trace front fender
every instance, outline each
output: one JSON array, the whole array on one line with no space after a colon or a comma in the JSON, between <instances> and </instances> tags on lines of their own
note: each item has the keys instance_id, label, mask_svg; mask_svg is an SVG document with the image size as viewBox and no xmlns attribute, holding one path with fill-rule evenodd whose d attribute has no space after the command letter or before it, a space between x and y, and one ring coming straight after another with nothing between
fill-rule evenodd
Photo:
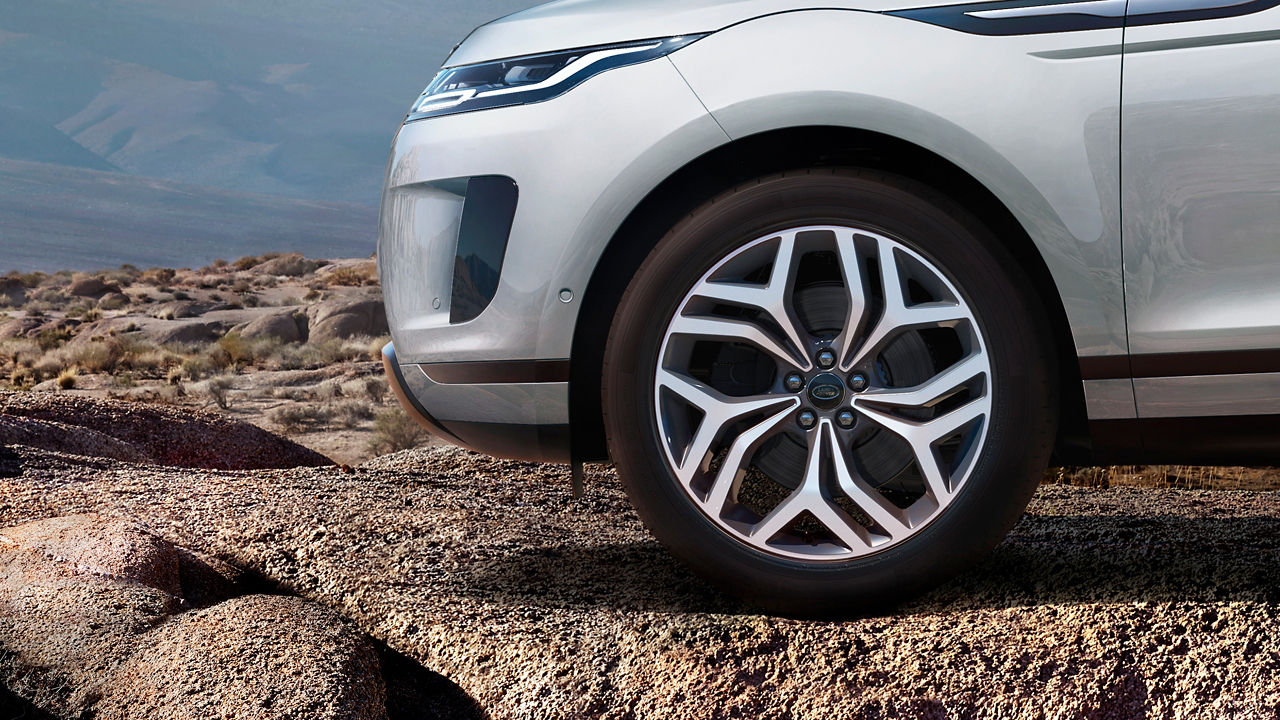
<instances>
[{"instance_id":1,"label":"front fender","mask_svg":"<svg viewBox=\"0 0 1280 720\"><path fill-rule=\"evenodd\" d=\"M1070 322L1077 351L1082 357L1127 353L1120 254L1119 167L1120 56L1116 54L1061 60L1041 56L1075 48L1121 45L1120 29L1036 35L992 37L968 34L894 16L851 10L812 10L767 16L725 29L671 56L684 78L733 140L788 127L831 126L873 131L907 141L948 159L987 187L1025 228L1052 274Z\"/></svg>"}]
</instances>

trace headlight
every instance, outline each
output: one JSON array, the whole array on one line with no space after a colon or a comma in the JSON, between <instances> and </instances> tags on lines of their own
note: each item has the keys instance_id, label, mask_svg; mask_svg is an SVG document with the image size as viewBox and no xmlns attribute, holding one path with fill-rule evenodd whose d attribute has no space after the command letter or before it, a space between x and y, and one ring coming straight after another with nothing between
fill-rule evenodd
<instances>
[{"instance_id":1,"label":"headlight","mask_svg":"<svg viewBox=\"0 0 1280 720\"><path fill-rule=\"evenodd\" d=\"M701 38L703 34L578 49L442 69L413 106L405 122L436 116L543 101L559 96L593 76L611 69L643 62L664 56Z\"/></svg>"}]
</instances>

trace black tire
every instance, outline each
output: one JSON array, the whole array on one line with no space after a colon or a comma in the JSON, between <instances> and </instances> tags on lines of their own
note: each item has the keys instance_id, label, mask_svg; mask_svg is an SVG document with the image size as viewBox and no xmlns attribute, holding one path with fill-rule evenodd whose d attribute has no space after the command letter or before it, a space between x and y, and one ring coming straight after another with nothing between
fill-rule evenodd
<instances>
[{"instance_id":1,"label":"black tire","mask_svg":"<svg viewBox=\"0 0 1280 720\"><path fill-rule=\"evenodd\" d=\"M830 616L884 609L940 583L984 558L1018 520L1034 492L1048 460L1057 424L1056 365L1046 316L1024 273L1011 255L984 225L947 197L920 183L880 172L846 169L819 169L776 174L736 187L695 210L666 234L647 257L624 294L610 331L603 369L603 404L608 444L631 502L652 534L704 578L751 603L770 611L799 616ZM879 553L839 563L813 563L777 557L754 549L721 530L691 502L668 467L659 441L652 400L655 365L666 325L687 291L721 258L750 240L787 227L844 223L877 229L908 244L942 268L965 295L987 342L995 393L986 442L963 489L948 508L917 533Z\"/></svg>"}]
</instances>

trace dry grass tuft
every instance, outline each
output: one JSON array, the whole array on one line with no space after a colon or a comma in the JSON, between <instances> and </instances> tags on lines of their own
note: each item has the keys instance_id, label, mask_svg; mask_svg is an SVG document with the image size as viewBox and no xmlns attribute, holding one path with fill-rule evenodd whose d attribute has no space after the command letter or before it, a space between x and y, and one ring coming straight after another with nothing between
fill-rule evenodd
<instances>
[{"instance_id":1,"label":"dry grass tuft","mask_svg":"<svg viewBox=\"0 0 1280 720\"><path fill-rule=\"evenodd\" d=\"M426 436L426 431L398 407L392 407L377 413L373 426L374 435L367 446L371 453L379 455L410 449L420 444Z\"/></svg>"},{"instance_id":2,"label":"dry grass tuft","mask_svg":"<svg viewBox=\"0 0 1280 720\"><path fill-rule=\"evenodd\" d=\"M78 371L74 366L63 370L57 377L57 383L58 387L64 390L74 389L78 378Z\"/></svg>"}]
</instances>

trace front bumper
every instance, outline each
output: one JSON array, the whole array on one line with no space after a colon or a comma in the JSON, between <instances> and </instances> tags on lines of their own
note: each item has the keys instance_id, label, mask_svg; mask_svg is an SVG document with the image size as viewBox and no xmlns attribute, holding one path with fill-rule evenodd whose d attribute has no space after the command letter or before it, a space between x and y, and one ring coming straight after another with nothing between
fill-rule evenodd
<instances>
[{"instance_id":1,"label":"front bumper","mask_svg":"<svg viewBox=\"0 0 1280 720\"><path fill-rule=\"evenodd\" d=\"M579 309L601 254L629 213L648 193L682 165L728 140L667 58L663 58L607 72L548 102L426 119L405 124L398 133L388 167L381 209L378 258L398 373L389 373L421 414L433 419L428 428L450 441L491 454L535 460L568 460L569 361ZM502 218L501 183L514 187L514 212ZM477 219L485 238L479 242L466 230L468 215ZM487 199L476 201L477 178L489 187ZM505 240L494 260L494 234ZM449 371L452 364L467 364L473 371ZM460 299L468 299L467 312L459 312ZM545 372L547 360L555 363L556 372Z\"/></svg>"}]
</instances>

